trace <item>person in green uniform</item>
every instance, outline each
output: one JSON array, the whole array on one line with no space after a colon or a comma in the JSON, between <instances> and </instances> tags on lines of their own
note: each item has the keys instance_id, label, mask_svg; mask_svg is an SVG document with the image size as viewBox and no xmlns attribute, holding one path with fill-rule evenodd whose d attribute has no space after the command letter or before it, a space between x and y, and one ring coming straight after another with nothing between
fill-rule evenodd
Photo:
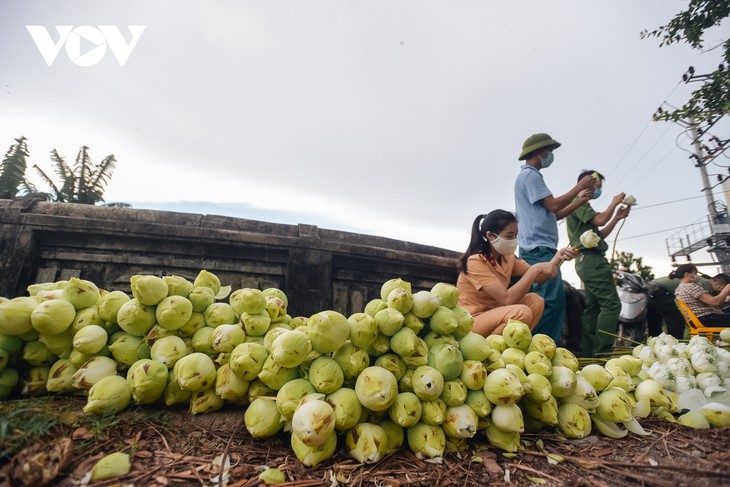
<instances>
[{"instance_id":1,"label":"person in green uniform","mask_svg":"<svg viewBox=\"0 0 730 487\"><path fill-rule=\"evenodd\" d=\"M585 306L582 318L582 355L586 357L594 357L598 354L611 353L614 337L600 332L602 330L615 335L621 306L614 281L611 267L605 256L608 246L605 240L620 220L628 217L630 206L620 206L625 197L624 192L614 196L608 207L600 213L593 209L589 202L583 204L566 217L566 224L570 245L579 249L579 254L575 261L575 270L583 283L585 295ZM604 176L593 170L588 170L581 173L577 180L592 174L596 179L592 199L600 198ZM581 234L591 230L601 238L596 246L589 249L580 244Z\"/></svg>"}]
</instances>

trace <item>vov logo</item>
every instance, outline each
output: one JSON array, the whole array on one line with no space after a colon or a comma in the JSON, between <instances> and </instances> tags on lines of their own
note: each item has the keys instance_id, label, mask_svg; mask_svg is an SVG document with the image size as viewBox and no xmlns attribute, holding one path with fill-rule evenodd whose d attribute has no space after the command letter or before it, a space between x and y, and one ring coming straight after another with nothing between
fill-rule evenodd
<instances>
[{"instance_id":1,"label":"vov logo","mask_svg":"<svg viewBox=\"0 0 730 487\"><path fill-rule=\"evenodd\" d=\"M54 26L59 38L54 41L45 26L37 25L28 25L26 27L47 65L52 66L64 45L68 57L74 64L84 67L94 66L100 62L106 54L108 46L121 66L125 64L136 45L146 26L138 25L127 26L131 35L131 39L128 43L117 26L107 25L101 25L97 27L85 25L80 26L62 25ZM82 51L82 39L86 45L91 47Z\"/></svg>"}]
</instances>

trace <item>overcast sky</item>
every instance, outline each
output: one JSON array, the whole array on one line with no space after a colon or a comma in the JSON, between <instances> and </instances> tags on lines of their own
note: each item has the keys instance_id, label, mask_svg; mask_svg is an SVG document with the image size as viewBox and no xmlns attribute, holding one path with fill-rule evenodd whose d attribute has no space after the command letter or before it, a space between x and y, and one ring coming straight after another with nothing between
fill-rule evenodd
<instances>
[{"instance_id":1,"label":"overcast sky","mask_svg":"<svg viewBox=\"0 0 730 487\"><path fill-rule=\"evenodd\" d=\"M682 44L660 47L658 39L640 39L640 31L665 24L688 3L674 0L388 1L299 0L295 1L66 1L4 0L0 6L0 142L4 151L20 135L27 137L32 161L51 173L48 154L54 147L72 163L81 145L87 145L95 163L113 153L119 162L104 197L109 202L129 202L135 207L226 215L374 234L461 251L465 250L474 216L499 208L514 210L513 184L521 164L517 159L523 140L532 133L547 132L562 143L553 165L542 173L556 197L569 189L582 169L597 169L608 178L594 207L601 211L619 191L635 195L639 202L619 233L615 251L635 252L663 276L671 270L665 239L708 215L699 171L690 159L691 139L678 124L650 121L663 101L679 107L699 85L680 82L690 64L701 74L715 69L721 58L717 50L702 53ZM101 33L97 26L117 28L126 43L136 41L122 67L116 57L110 33L96 44L84 39ZM48 42L60 49L49 67L27 27L42 26ZM727 175L730 159L723 157L708 173ZM729 126L724 120L710 132L727 139ZM55 26L74 26L62 45ZM565 265L566 278L576 283L571 264ZM720 31L708 37L708 49L718 42ZM709 256L698 253L693 261L709 261ZM568 242L561 224L562 246ZM717 198L726 203L720 186Z\"/></svg>"}]
</instances>

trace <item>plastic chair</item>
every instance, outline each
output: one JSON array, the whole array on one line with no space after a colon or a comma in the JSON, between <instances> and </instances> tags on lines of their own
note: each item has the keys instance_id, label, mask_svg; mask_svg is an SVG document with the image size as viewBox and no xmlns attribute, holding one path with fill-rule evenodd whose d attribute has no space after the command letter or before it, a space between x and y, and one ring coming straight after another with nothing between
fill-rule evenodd
<instances>
[{"instance_id":1,"label":"plastic chair","mask_svg":"<svg viewBox=\"0 0 730 487\"><path fill-rule=\"evenodd\" d=\"M719 333L728 327L708 327L704 326L692 310L680 299L676 297L675 301L690 331L690 335L693 336L701 334L712 341L714 333Z\"/></svg>"}]
</instances>

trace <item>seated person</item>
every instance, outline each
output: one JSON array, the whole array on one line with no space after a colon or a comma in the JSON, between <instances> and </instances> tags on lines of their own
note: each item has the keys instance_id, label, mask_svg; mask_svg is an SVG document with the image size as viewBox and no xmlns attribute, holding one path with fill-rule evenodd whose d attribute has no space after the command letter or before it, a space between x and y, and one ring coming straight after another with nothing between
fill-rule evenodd
<instances>
[{"instance_id":1,"label":"seated person","mask_svg":"<svg viewBox=\"0 0 730 487\"><path fill-rule=\"evenodd\" d=\"M727 299L730 295L730 284L725 285L718 294L714 296L696 283L698 274L696 266L692 264L684 264L679 266L670 273L670 278L678 278L680 282L675 292L675 296L683 301L694 313L704 326L714 327L723 326L730 326L730 314L724 313L720 307Z\"/></svg>"},{"instance_id":2,"label":"seated person","mask_svg":"<svg viewBox=\"0 0 730 487\"><path fill-rule=\"evenodd\" d=\"M556 276L561 261L574 259L576 251L569 248L559 250L552 260L531 266L514 255L517 245L518 226L516 217L513 213L503 210L495 210L485 215L478 215L473 222L469 246L459 261L459 274L456 286L460 291L459 305L468 310L474 319L473 331L484 336L501 333L509 319L519 320L525 323L532 329L536 326L542 315L544 307L543 298L535 293L529 292L532 284Z\"/></svg>"},{"instance_id":3,"label":"seated person","mask_svg":"<svg viewBox=\"0 0 730 487\"><path fill-rule=\"evenodd\" d=\"M719 293L727 284L730 284L730 276L724 273L720 273L711 278L712 288L715 293ZM721 304L720 308L726 313L730 312L730 302L726 299L724 303Z\"/></svg>"}]
</instances>

